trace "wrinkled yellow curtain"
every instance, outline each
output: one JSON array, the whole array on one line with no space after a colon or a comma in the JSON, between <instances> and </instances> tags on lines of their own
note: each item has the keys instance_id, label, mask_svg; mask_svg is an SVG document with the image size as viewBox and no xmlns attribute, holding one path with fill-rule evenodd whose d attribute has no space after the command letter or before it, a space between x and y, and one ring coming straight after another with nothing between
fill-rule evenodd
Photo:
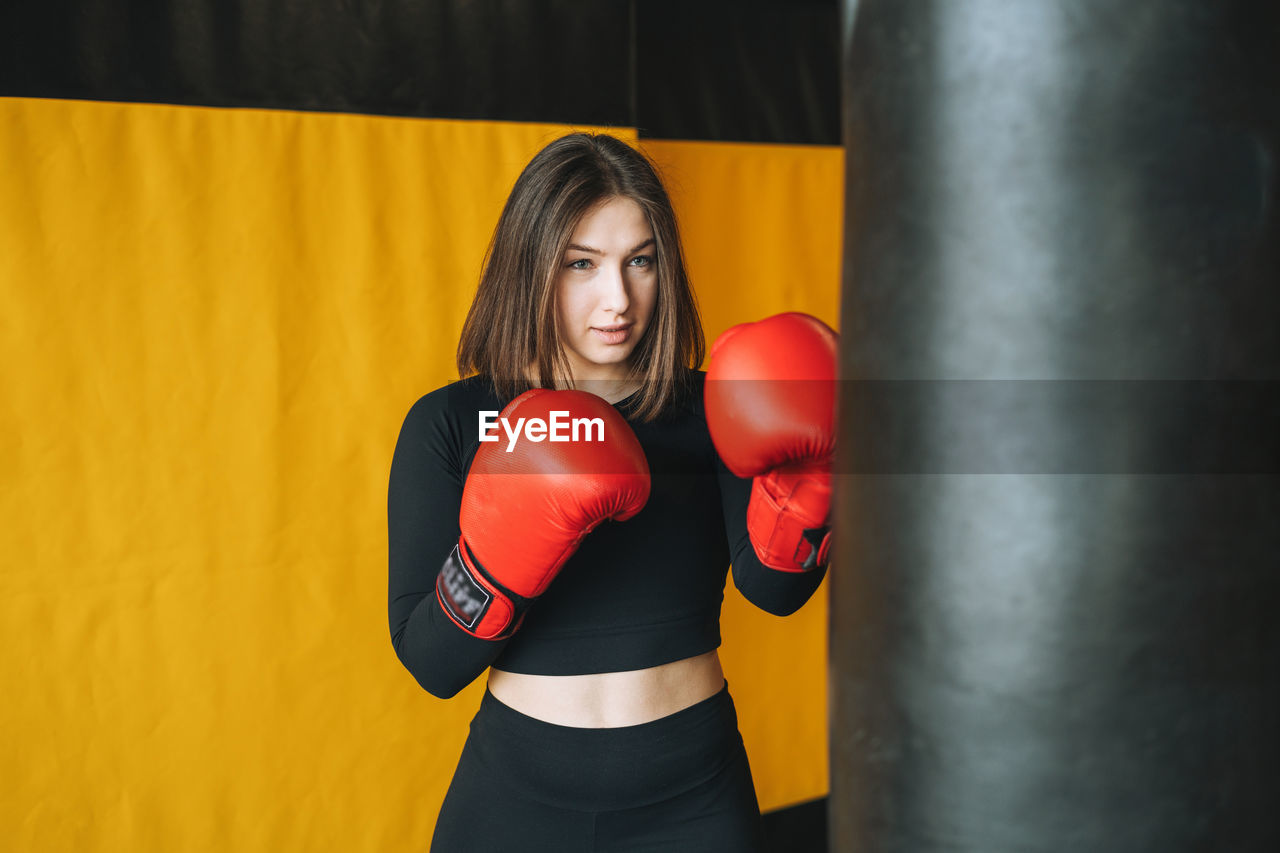
<instances>
[{"instance_id":1,"label":"wrinkled yellow curtain","mask_svg":"<svg viewBox=\"0 0 1280 853\"><path fill-rule=\"evenodd\" d=\"M399 422L415 398L453 378L452 354L494 223L514 178L533 153L568 127L0 98L0 517L0 672L9 700L0 706L0 835L13 850L423 850L481 692L479 683L447 703L423 693L393 655L386 621L384 488ZM783 310L808 310L836 324L844 157L838 148L645 142L671 182L709 338L730 324ZM731 592L725 607L723 651L764 809L826 793L825 589L799 614L784 621L759 613Z\"/></svg>"}]
</instances>

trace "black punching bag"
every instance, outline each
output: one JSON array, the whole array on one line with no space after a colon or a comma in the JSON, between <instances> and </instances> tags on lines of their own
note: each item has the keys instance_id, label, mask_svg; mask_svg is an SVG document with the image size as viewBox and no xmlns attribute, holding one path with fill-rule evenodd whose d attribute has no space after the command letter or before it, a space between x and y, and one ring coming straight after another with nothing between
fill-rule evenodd
<instances>
[{"instance_id":1,"label":"black punching bag","mask_svg":"<svg viewBox=\"0 0 1280 853\"><path fill-rule=\"evenodd\" d=\"M845 138L848 160L837 499L838 546L831 576L831 842L835 851L1280 851L1280 406L1280 5L1242 0L845 0Z\"/></svg>"}]
</instances>

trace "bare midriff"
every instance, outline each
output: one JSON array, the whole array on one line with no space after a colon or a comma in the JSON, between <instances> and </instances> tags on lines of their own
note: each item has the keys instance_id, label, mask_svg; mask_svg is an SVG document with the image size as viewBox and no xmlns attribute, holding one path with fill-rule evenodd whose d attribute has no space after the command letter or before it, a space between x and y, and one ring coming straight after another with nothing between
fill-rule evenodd
<instances>
[{"instance_id":1,"label":"bare midriff","mask_svg":"<svg viewBox=\"0 0 1280 853\"><path fill-rule=\"evenodd\" d=\"M585 675L555 676L522 674L490 669L488 688L497 700L519 712L542 721L560 725L585 728L610 728L642 724L668 716L716 694L724 686L724 676L717 653L713 651L701 655L645 669Z\"/></svg>"}]
</instances>

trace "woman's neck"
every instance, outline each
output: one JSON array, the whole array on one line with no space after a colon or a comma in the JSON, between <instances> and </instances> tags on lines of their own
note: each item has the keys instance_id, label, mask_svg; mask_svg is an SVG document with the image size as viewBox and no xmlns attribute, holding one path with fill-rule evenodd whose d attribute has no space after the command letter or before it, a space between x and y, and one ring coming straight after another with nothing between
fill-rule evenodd
<instances>
[{"instance_id":1,"label":"woman's neck","mask_svg":"<svg viewBox=\"0 0 1280 853\"><path fill-rule=\"evenodd\" d=\"M616 403L630 396L640 389L642 381L629 373L624 375L610 376L594 376L568 379L557 377L554 384L557 389L574 388L592 393L611 403ZM529 379L536 384L538 381L536 371L529 370Z\"/></svg>"},{"instance_id":2,"label":"woman's neck","mask_svg":"<svg viewBox=\"0 0 1280 853\"><path fill-rule=\"evenodd\" d=\"M639 389L640 384L637 380L630 378L623 379L588 379L575 382L573 387L595 394L612 404L620 401L630 396Z\"/></svg>"}]
</instances>

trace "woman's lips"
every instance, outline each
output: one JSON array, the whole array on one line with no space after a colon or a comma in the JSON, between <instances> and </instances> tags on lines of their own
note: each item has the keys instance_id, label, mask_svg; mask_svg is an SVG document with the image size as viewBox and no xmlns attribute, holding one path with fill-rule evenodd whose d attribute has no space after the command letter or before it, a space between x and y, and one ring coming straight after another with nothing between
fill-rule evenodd
<instances>
[{"instance_id":1,"label":"woman's lips","mask_svg":"<svg viewBox=\"0 0 1280 853\"><path fill-rule=\"evenodd\" d=\"M608 345L615 345L625 343L630 337L632 325L625 325L623 326L595 327L591 327L592 333L602 342Z\"/></svg>"}]
</instances>

